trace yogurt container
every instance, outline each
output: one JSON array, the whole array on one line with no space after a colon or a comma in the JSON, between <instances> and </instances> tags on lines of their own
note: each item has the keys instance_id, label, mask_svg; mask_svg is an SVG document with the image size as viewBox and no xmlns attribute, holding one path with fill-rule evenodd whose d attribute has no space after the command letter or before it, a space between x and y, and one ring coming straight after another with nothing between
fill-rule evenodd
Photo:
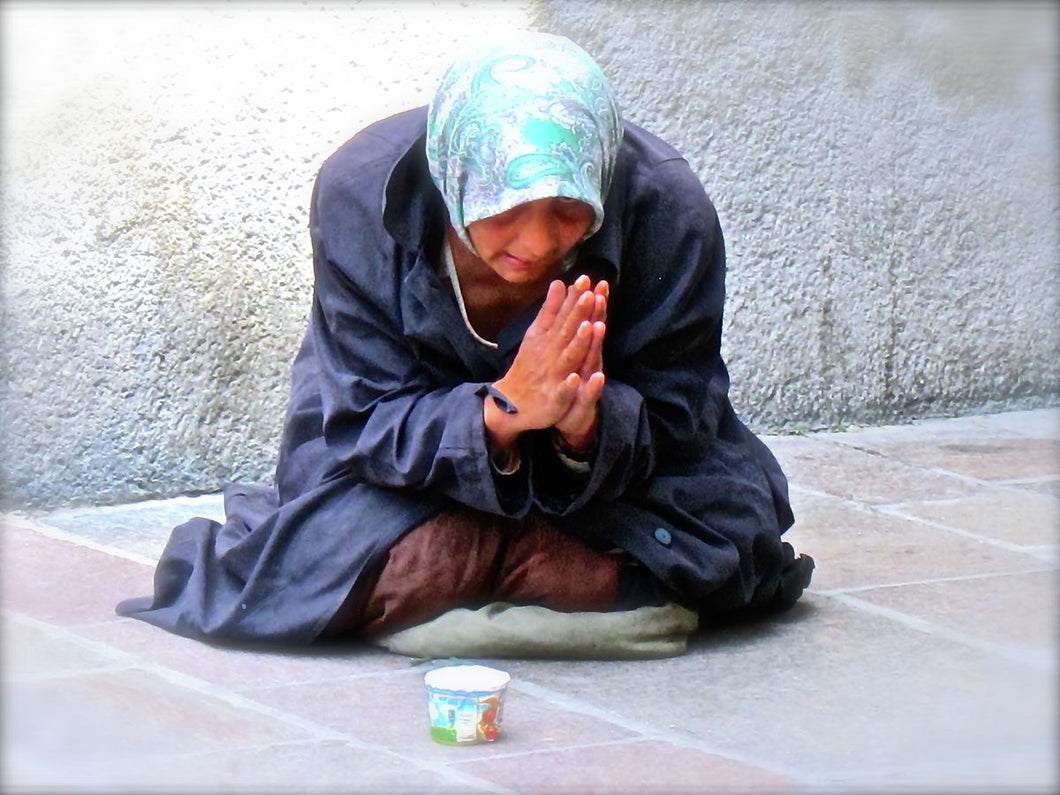
<instances>
[{"instance_id":1,"label":"yogurt container","mask_svg":"<svg viewBox=\"0 0 1060 795\"><path fill-rule=\"evenodd\" d=\"M480 665L457 665L438 668L428 672L424 678L427 694L430 735L436 742L452 745L472 744L495 741L500 735L500 725L503 713L503 701L510 678L507 672Z\"/></svg>"}]
</instances>

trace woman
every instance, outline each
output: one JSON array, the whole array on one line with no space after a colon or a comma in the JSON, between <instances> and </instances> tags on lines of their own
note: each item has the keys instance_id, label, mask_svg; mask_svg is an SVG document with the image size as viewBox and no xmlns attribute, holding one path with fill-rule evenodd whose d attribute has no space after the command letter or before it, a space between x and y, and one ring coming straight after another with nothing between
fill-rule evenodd
<instances>
[{"instance_id":1,"label":"woman","mask_svg":"<svg viewBox=\"0 0 1060 795\"><path fill-rule=\"evenodd\" d=\"M709 614L789 608L808 584L813 562L780 540L793 521L784 477L771 453L739 422L728 400L728 375L720 353L725 264L723 239L714 209L688 164L672 148L634 124L623 124L607 81L590 57L565 38L534 33L458 60L446 73L431 107L395 115L363 130L325 162L315 184L310 219L316 273L310 325L293 367L292 386L274 488L226 488L224 525L198 518L175 529L156 570L154 598L126 601L118 610L188 636L307 642L323 637L377 636L424 622L452 608L500 601L568 611L611 611L672 602Z\"/></svg>"}]
</instances>

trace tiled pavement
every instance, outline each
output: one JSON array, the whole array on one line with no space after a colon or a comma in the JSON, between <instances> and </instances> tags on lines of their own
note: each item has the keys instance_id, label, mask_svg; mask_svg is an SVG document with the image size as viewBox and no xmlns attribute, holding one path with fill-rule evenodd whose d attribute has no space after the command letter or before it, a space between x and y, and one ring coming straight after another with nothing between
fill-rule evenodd
<instances>
[{"instance_id":1,"label":"tiled pavement","mask_svg":"<svg viewBox=\"0 0 1060 795\"><path fill-rule=\"evenodd\" d=\"M217 515L216 496L5 518L2 533L2 791L495 792L653 792L1057 791L1057 614L1060 507L1060 409L1049 409L767 439L789 474L798 522L787 538L819 563L812 589L791 613L769 622L707 631L684 656L657 662L501 661L513 678L501 740L489 746L439 746L427 736L422 664L378 650L268 652L209 647L113 614L118 599L149 592L154 561L171 526L193 515Z\"/></svg>"}]
</instances>

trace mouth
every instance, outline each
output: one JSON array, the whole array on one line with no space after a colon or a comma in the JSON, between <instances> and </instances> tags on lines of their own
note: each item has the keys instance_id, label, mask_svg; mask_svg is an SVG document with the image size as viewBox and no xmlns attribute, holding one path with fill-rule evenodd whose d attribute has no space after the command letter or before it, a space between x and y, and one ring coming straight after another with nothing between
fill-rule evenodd
<instances>
[{"instance_id":1,"label":"mouth","mask_svg":"<svg viewBox=\"0 0 1060 795\"><path fill-rule=\"evenodd\" d=\"M534 268L536 264L533 260L522 258L506 252L504 252L502 256L506 264L510 267L521 270L528 270Z\"/></svg>"}]
</instances>

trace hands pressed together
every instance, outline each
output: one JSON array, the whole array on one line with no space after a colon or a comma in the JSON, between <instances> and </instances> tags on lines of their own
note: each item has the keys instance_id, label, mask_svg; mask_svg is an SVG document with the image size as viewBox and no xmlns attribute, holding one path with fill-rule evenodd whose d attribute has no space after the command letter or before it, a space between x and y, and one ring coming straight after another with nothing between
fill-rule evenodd
<instances>
[{"instance_id":1,"label":"hands pressed together","mask_svg":"<svg viewBox=\"0 0 1060 795\"><path fill-rule=\"evenodd\" d=\"M609 287L606 281L599 281L594 288L588 276L582 275L569 287L558 280L551 282L543 305L527 332L508 372L492 385L518 408L517 414L506 413L489 398L484 401L484 421L492 452L510 450L521 433L531 430L554 428L563 447L574 453L587 453L595 443L598 403L604 390L603 353Z\"/></svg>"}]
</instances>

